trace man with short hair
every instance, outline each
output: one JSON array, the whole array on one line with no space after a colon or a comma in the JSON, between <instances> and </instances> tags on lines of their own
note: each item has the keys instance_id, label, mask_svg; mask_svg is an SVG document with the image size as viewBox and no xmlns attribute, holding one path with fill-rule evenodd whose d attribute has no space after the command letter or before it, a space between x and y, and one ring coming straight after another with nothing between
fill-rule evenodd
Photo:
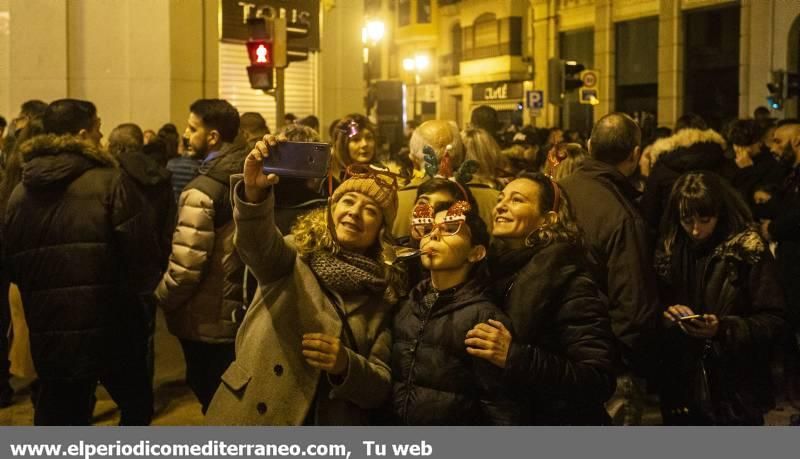
<instances>
[{"instance_id":1,"label":"man with short hair","mask_svg":"<svg viewBox=\"0 0 800 459\"><path fill-rule=\"evenodd\" d=\"M653 356L648 354L647 342L656 323L659 307L656 291L656 280L652 262L652 251L648 241L646 224L640 214L635 201L638 193L627 179L637 170L640 155L641 130L634 120L622 113L612 113L600 119L593 129L589 143L590 159L585 160L574 174L563 180L561 184L570 198L591 255L599 270L598 279L609 297L609 312L613 330L621 349L623 358L617 393L607 405L616 424L640 424L642 415L641 382L629 374L643 375L643 364ZM623 408L616 411L615 402Z\"/></svg>"},{"instance_id":2,"label":"man with short hair","mask_svg":"<svg viewBox=\"0 0 800 459\"><path fill-rule=\"evenodd\" d=\"M192 104L185 133L192 150L202 160L198 176L186 185L179 198L177 226L174 234L168 268L155 293L165 312L169 329L181 342L187 366L186 380L200 402L205 412L220 382L222 374L234 359L234 341L243 309L242 283L245 269L233 245L234 226L229 189L230 176L241 172L247 151L244 145L234 143L240 124L238 111L224 99L200 99Z\"/></svg>"},{"instance_id":3,"label":"man with short hair","mask_svg":"<svg viewBox=\"0 0 800 459\"><path fill-rule=\"evenodd\" d=\"M50 103L43 116L45 134L25 143L22 153L26 159L21 182L10 196L5 221L4 264L11 281L19 286L29 329L32 355L41 385L35 405L34 424L39 425L86 425L91 417L92 400L97 380L101 381L121 410L120 425L148 425L152 417L153 397L146 358L147 315L143 306L157 282L159 270L145 254L152 253L156 246L143 198L130 181L116 166L116 161L99 146L101 122L93 103L81 100L63 99Z\"/></svg>"},{"instance_id":4,"label":"man with short hair","mask_svg":"<svg viewBox=\"0 0 800 459\"><path fill-rule=\"evenodd\" d=\"M784 167L762 144L764 128L754 119L740 119L732 123L728 130L728 140L732 147L735 157L733 161L735 165L735 172L731 180L734 188L738 190L747 204L754 210L754 204L753 194L757 187L781 185L788 172L788 167Z\"/></svg>"}]
</instances>

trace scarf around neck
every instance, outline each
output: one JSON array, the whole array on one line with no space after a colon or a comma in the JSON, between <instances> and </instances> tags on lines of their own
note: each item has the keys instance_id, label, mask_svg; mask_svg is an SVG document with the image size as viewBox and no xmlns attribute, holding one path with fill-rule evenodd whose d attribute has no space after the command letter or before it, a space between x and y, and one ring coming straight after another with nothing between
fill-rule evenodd
<instances>
[{"instance_id":1,"label":"scarf around neck","mask_svg":"<svg viewBox=\"0 0 800 459\"><path fill-rule=\"evenodd\" d=\"M308 265L325 288L343 295L368 292L373 293L381 293L386 289L387 285L382 266L376 261L366 256L346 251L342 251L335 256L325 251L314 251L308 257Z\"/></svg>"}]
</instances>

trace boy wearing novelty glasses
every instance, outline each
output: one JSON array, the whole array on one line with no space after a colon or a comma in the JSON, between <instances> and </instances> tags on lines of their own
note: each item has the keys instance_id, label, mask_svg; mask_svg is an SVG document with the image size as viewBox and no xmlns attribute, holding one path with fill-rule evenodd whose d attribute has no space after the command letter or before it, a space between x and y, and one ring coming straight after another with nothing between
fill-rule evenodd
<instances>
[{"instance_id":1,"label":"boy wearing novelty glasses","mask_svg":"<svg viewBox=\"0 0 800 459\"><path fill-rule=\"evenodd\" d=\"M476 324L496 319L510 329L510 320L492 301L486 292L485 255L490 240L485 224L466 201L440 203L434 208L427 203L420 203L414 210L411 233L419 242L424 268L430 270L431 276L416 286L395 316L393 331L392 371L393 379L393 412L396 423L408 425L508 425L520 423L519 411L501 384L501 370L485 361L468 355L464 343L464 335Z\"/></svg>"}]
</instances>

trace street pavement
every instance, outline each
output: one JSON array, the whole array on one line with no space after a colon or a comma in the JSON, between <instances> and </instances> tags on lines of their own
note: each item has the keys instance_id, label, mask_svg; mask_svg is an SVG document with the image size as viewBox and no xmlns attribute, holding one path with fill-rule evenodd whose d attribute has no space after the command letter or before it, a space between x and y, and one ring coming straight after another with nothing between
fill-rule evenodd
<instances>
[{"instance_id":1,"label":"street pavement","mask_svg":"<svg viewBox=\"0 0 800 459\"><path fill-rule=\"evenodd\" d=\"M152 425L201 425L203 421L200 405L184 381L185 369L182 352L178 340L167 331L163 316L159 310L155 337L156 345L156 368L154 385L155 397L155 416ZM0 411L0 425L33 425L33 409L30 399L30 393L26 386L31 382L14 378L11 383L17 390L13 405ZM107 392L101 386L97 393L98 400L94 414L94 425L117 425L119 418L119 411ZM766 415L766 425L784 426L789 425L792 415L800 415L800 411L784 400L779 393L777 408ZM661 425L661 418L656 397L647 397L643 421L644 425Z\"/></svg>"}]
</instances>

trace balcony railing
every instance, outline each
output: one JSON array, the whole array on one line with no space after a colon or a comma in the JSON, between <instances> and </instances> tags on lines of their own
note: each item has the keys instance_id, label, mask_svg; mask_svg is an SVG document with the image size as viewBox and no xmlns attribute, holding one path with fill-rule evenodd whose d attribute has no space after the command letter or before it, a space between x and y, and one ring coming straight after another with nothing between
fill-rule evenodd
<instances>
[{"instance_id":1,"label":"balcony railing","mask_svg":"<svg viewBox=\"0 0 800 459\"><path fill-rule=\"evenodd\" d=\"M458 75L460 71L460 63L462 59L461 54L447 54L439 57L439 76L442 77Z\"/></svg>"},{"instance_id":2,"label":"balcony railing","mask_svg":"<svg viewBox=\"0 0 800 459\"><path fill-rule=\"evenodd\" d=\"M521 56L521 47L520 43L502 43L498 44L482 46L472 48L464 49L462 60L472 60L489 58L507 55L517 56Z\"/></svg>"}]
</instances>

